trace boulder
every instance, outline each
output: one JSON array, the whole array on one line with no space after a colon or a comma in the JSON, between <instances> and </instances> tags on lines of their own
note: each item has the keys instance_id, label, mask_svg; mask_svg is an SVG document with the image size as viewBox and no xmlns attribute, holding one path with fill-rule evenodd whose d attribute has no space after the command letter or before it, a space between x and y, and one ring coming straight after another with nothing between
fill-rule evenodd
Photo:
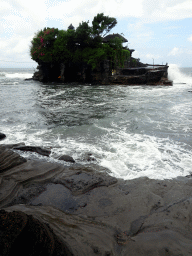
<instances>
[{"instance_id":1,"label":"boulder","mask_svg":"<svg viewBox=\"0 0 192 256\"><path fill-rule=\"evenodd\" d=\"M44 156L49 156L51 153L51 151L46 149L40 148L42 147L28 146L15 146L17 147L13 147L13 149L24 151L36 152L37 153Z\"/></svg>"},{"instance_id":2,"label":"boulder","mask_svg":"<svg viewBox=\"0 0 192 256\"><path fill-rule=\"evenodd\" d=\"M63 155L59 157L58 160L62 160L66 162L76 163L75 162L75 161L71 156L65 155Z\"/></svg>"},{"instance_id":3,"label":"boulder","mask_svg":"<svg viewBox=\"0 0 192 256\"><path fill-rule=\"evenodd\" d=\"M96 160L92 155L92 153L88 153L84 155L83 160L84 161L92 162L90 161L96 161Z\"/></svg>"},{"instance_id":4,"label":"boulder","mask_svg":"<svg viewBox=\"0 0 192 256\"><path fill-rule=\"evenodd\" d=\"M6 138L6 135L2 133L0 133L0 140L2 140Z\"/></svg>"}]
</instances>

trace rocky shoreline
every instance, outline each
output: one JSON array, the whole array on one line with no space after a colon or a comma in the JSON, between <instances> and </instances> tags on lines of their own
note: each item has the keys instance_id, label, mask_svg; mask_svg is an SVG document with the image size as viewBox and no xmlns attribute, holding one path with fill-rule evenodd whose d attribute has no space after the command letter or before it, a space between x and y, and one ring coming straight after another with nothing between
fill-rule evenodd
<instances>
[{"instance_id":1,"label":"rocky shoreline","mask_svg":"<svg viewBox=\"0 0 192 256\"><path fill-rule=\"evenodd\" d=\"M192 179L191 175L170 180L152 180L145 177L127 181L115 178L107 174L108 170L102 168L93 163L82 165L73 162L68 166L60 164L26 159L19 155L19 149L13 149L13 145L0 144L0 251L0 255L13 255L16 251L22 255L72 255L79 256L92 255L139 256L144 255L149 256L176 255L192 255ZM32 147L27 149L36 148L40 152L40 148ZM23 143L20 147L24 147Z\"/></svg>"},{"instance_id":2,"label":"rocky shoreline","mask_svg":"<svg viewBox=\"0 0 192 256\"><path fill-rule=\"evenodd\" d=\"M74 74L75 81L71 78L67 81L63 75L65 70L61 70L61 73L58 78L53 79L54 74L51 79L48 74L55 73L55 70L54 72L50 70L45 72L46 68L41 65L37 66L38 71L35 72L31 80L39 81L45 83L62 83L60 84L68 83L72 84L74 83L78 84L101 85L125 85L129 86L138 85L159 85L172 86L174 82L168 79L168 65L157 65L151 69L146 67L148 64L139 63L141 64L138 67L132 68L131 67L127 68L117 68L113 76L109 70L109 64L105 63L104 67L104 71L98 70L94 72L92 71L88 80L85 75L86 71L84 69L83 73L79 76L77 78ZM28 80L30 79L25 79Z\"/></svg>"}]
</instances>

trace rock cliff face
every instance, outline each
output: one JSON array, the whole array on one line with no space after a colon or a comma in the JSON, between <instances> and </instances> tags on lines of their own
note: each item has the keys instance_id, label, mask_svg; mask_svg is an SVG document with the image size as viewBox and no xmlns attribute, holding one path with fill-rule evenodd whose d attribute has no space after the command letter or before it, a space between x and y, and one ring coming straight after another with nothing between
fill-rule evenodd
<instances>
[{"instance_id":1,"label":"rock cliff face","mask_svg":"<svg viewBox=\"0 0 192 256\"><path fill-rule=\"evenodd\" d=\"M16 247L22 255L41 255L39 248L48 255L72 255L79 256L92 255L139 256L144 255L148 256L177 255L192 255L192 181L191 176L168 180L151 180L145 177L139 179L124 181L107 175L109 171L94 164L82 165L74 163L69 166L48 162L27 160L23 158L9 147L1 146L0 155L0 162L8 166L0 171L0 255L13 255ZM28 251L21 244L29 244ZM12 166L13 160L16 164Z\"/></svg>"},{"instance_id":2,"label":"rock cliff face","mask_svg":"<svg viewBox=\"0 0 192 256\"><path fill-rule=\"evenodd\" d=\"M35 80L37 80L41 82L64 82L69 83L67 82L88 83L97 83L95 84L109 83L109 82L108 78L111 73L109 62L108 60L101 62L101 64L93 71L92 72L91 66L87 65L69 65L65 65L62 63L54 64L50 64L42 63L37 67L38 71L34 73L33 78Z\"/></svg>"},{"instance_id":3,"label":"rock cliff face","mask_svg":"<svg viewBox=\"0 0 192 256\"><path fill-rule=\"evenodd\" d=\"M106 61L101 62L99 66L94 70L91 69L91 67L87 65L73 66L61 64L47 65L49 64L42 63L38 67L39 71L34 73L33 79L42 82L63 82L70 83L68 82L85 83L97 84L110 85L114 84L135 85L143 85L147 84L154 85L162 84L168 85L172 85L172 82L167 80L167 74L168 66L157 67L154 69L147 69L146 65L139 62L138 67L132 68L130 67L130 63L126 63L126 68L118 68L112 72L112 69L108 60L104 60Z\"/></svg>"}]
</instances>

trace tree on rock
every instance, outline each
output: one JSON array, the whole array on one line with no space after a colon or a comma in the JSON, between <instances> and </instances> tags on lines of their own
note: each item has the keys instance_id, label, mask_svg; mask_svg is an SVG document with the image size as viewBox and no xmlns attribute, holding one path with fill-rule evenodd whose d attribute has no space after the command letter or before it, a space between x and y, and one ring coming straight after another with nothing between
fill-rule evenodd
<instances>
[{"instance_id":1,"label":"tree on rock","mask_svg":"<svg viewBox=\"0 0 192 256\"><path fill-rule=\"evenodd\" d=\"M53 51L54 43L56 40L59 34L59 30L54 28L51 28L47 27L49 28L44 28L44 29L38 32L31 42L30 52L32 59L38 62L39 63L40 61L47 62L52 62L53 58L52 53L53 55Z\"/></svg>"},{"instance_id":2,"label":"tree on rock","mask_svg":"<svg viewBox=\"0 0 192 256\"><path fill-rule=\"evenodd\" d=\"M110 30L116 26L117 22L116 18L106 16L105 17L103 13L99 13L101 14L97 14L97 16L95 16L92 22L93 28L93 35L96 36L104 36L109 33Z\"/></svg>"},{"instance_id":3,"label":"tree on rock","mask_svg":"<svg viewBox=\"0 0 192 256\"><path fill-rule=\"evenodd\" d=\"M71 23L67 30L62 30L47 27L37 33L31 42L30 52L31 58L41 65L44 74L54 81L54 77L60 77L60 67L65 65L65 70L72 73L72 68L74 73L82 73L81 70L87 67L87 70L94 70L101 67L101 63L105 60L109 61L113 67L116 65L123 65L126 58L130 56L128 50L123 49L121 39L116 39L106 43L103 42L103 36L110 32L110 30L116 26L117 21L114 17L105 16L102 12L93 17L92 26L89 25L89 21L82 21L76 29L75 29Z\"/></svg>"}]
</instances>

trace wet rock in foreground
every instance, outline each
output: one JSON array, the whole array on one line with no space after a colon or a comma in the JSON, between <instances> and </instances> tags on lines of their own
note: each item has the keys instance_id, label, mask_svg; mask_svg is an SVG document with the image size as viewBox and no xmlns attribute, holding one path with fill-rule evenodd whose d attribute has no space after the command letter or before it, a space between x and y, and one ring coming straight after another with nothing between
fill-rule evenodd
<instances>
[{"instance_id":1,"label":"wet rock in foreground","mask_svg":"<svg viewBox=\"0 0 192 256\"><path fill-rule=\"evenodd\" d=\"M20 211L7 212L1 209L0 214L0 255L5 256L11 256L17 254L21 255L36 256L36 255L41 256L54 256L58 255L62 256L72 256L72 254L67 246L59 240L48 225L38 220L31 215L28 215Z\"/></svg>"},{"instance_id":2,"label":"wet rock in foreground","mask_svg":"<svg viewBox=\"0 0 192 256\"><path fill-rule=\"evenodd\" d=\"M67 155L63 155L61 156L57 159L62 160L68 162L75 163L75 160L70 156Z\"/></svg>"},{"instance_id":3,"label":"wet rock in foreground","mask_svg":"<svg viewBox=\"0 0 192 256\"><path fill-rule=\"evenodd\" d=\"M51 153L51 151L46 149L40 148L42 147L27 146L16 146L12 148L16 150L26 151L35 152L41 155L45 156L49 156Z\"/></svg>"},{"instance_id":4,"label":"wet rock in foreground","mask_svg":"<svg viewBox=\"0 0 192 256\"><path fill-rule=\"evenodd\" d=\"M23 141L22 143L12 144L2 144L1 143L0 148L4 147L2 148L13 149L15 148L13 147L25 146L25 144Z\"/></svg>"},{"instance_id":5,"label":"wet rock in foreground","mask_svg":"<svg viewBox=\"0 0 192 256\"><path fill-rule=\"evenodd\" d=\"M58 255L63 252L63 247L68 248L67 255L83 256L88 255L139 256L192 255L192 176L182 177L171 180L151 180L145 177L126 181L109 176L107 170L95 165L79 165L65 166L55 163L27 160L27 161L0 173L0 207L10 213L19 212L21 218L14 222L14 231L11 240L16 247L15 240L17 236L16 228L25 229L26 217L21 216L27 216L27 222L33 220L35 229L38 230L37 234L32 234L28 231L34 239L34 246L39 246L38 241L42 240L46 245L56 244L54 236L61 242L58 248ZM8 149L3 148L0 152L0 160L6 154ZM47 255L54 255L52 249L48 246L46 250ZM0 235L4 232L1 225ZM11 216L8 222L12 222Z\"/></svg>"},{"instance_id":6,"label":"wet rock in foreground","mask_svg":"<svg viewBox=\"0 0 192 256\"><path fill-rule=\"evenodd\" d=\"M6 149L2 147L0 147L0 172L3 172L14 167L22 164L26 162L26 159L22 157L18 154L10 150Z\"/></svg>"},{"instance_id":7,"label":"wet rock in foreground","mask_svg":"<svg viewBox=\"0 0 192 256\"><path fill-rule=\"evenodd\" d=\"M117 183L117 179L113 177L104 175L101 173L97 173L97 174L89 167L84 167L81 166L77 167L69 167L69 171L71 171L71 175L69 176L64 175L66 174L62 174L53 180L53 182L57 184L61 184L68 188L72 193L74 195L78 195L83 194L95 188L102 186L107 186L107 187L113 184Z\"/></svg>"}]
</instances>

